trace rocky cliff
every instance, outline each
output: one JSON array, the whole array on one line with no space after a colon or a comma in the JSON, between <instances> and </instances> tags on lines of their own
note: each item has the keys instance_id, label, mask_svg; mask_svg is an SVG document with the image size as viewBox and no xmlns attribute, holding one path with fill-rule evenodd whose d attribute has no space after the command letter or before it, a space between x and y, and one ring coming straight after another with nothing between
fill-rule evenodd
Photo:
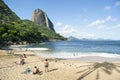
<instances>
[{"instance_id":1,"label":"rocky cliff","mask_svg":"<svg viewBox=\"0 0 120 80\"><path fill-rule=\"evenodd\" d=\"M36 8L32 15L32 20L33 22L38 24L42 26L46 26L50 29L55 32L53 23L51 22L46 13L41 10L38 8L37 10Z\"/></svg>"}]
</instances>

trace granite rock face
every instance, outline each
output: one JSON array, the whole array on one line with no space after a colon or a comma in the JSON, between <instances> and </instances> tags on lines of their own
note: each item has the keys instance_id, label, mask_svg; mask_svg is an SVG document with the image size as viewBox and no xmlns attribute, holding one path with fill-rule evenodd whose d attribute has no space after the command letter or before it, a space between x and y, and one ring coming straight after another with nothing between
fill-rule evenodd
<instances>
[{"instance_id":1,"label":"granite rock face","mask_svg":"<svg viewBox=\"0 0 120 80\"><path fill-rule=\"evenodd\" d=\"M51 22L46 13L41 10L38 8L37 10L36 8L32 15L32 20L33 22L42 26L46 26L50 29L55 32L53 23Z\"/></svg>"}]
</instances>

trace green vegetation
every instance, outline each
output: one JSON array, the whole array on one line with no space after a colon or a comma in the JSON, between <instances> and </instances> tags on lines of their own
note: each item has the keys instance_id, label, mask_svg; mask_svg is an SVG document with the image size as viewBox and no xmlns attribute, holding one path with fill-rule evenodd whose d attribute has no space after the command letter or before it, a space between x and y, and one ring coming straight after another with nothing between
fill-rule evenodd
<instances>
[{"instance_id":1,"label":"green vegetation","mask_svg":"<svg viewBox=\"0 0 120 80\"><path fill-rule=\"evenodd\" d=\"M12 21L16 21L20 20L20 19L15 13L10 10L12 9L8 9L10 8L1 0L0 1L0 22L5 23L11 22Z\"/></svg>"},{"instance_id":2,"label":"green vegetation","mask_svg":"<svg viewBox=\"0 0 120 80\"><path fill-rule=\"evenodd\" d=\"M28 20L20 20L22 21L8 23L6 24L0 24L0 42L8 42L6 43L10 42L17 43L22 42L33 43L46 41L53 40L65 40L65 38L56 33L48 28L43 26L38 25Z\"/></svg>"},{"instance_id":3,"label":"green vegetation","mask_svg":"<svg viewBox=\"0 0 120 80\"><path fill-rule=\"evenodd\" d=\"M65 38L51 30L45 26L41 26L36 24L29 20L20 20L20 18L13 12L12 12L2 0L0 0L0 46L1 44L5 45L3 44L13 43L11 44L15 43L19 44L22 43L37 43L45 41L54 40L64 40L67 38Z\"/></svg>"}]
</instances>

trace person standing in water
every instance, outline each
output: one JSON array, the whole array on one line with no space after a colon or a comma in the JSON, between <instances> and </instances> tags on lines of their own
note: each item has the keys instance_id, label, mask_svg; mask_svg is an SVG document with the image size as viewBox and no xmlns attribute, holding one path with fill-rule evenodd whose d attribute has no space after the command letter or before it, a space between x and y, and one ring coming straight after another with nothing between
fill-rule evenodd
<instances>
[{"instance_id":1,"label":"person standing in water","mask_svg":"<svg viewBox=\"0 0 120 80\"><path fill-rule=\"evenodd\" d=\"M48 69L49 64L48 59L45 59L44 63L45 67L45 72L46 72L50 71Z\"/></svg>"}]
</instances>

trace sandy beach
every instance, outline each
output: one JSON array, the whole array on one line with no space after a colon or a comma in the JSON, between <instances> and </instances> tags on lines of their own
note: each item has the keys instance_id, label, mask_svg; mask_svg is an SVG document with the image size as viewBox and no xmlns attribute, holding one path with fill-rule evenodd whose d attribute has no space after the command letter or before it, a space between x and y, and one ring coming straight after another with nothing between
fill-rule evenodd
<instances>
[{"instance_id":1,"label":"sandy beach","mask_svg":"<svg viewBox=\"0 0 120 80\"><path fill-rule=\"evenodd\" d=\"M91 62L79 60L76 60L60 59L47 58L49 62L49 72L45 72L44 69L44 59L46 59L45 57L39 56L34 53L35 52L29 51L25 51L13 50L15 51L9 50L0 50L0 80L120 80L120 62L118 61L106 62L102 62L102 60L97 62ZM41 72L43 73L34 75L30 73L31 74L25 74L23 73L28 66L29 66L31 70L35 67L33 66L38 66ZM27 55L27 58L25 58L25 62L27 62L23 65L17 65L13 62L18 61L20 55L23 54L23 53ZM87 57L86 59L88 59Z\"/></svg>"}]
</instances>

